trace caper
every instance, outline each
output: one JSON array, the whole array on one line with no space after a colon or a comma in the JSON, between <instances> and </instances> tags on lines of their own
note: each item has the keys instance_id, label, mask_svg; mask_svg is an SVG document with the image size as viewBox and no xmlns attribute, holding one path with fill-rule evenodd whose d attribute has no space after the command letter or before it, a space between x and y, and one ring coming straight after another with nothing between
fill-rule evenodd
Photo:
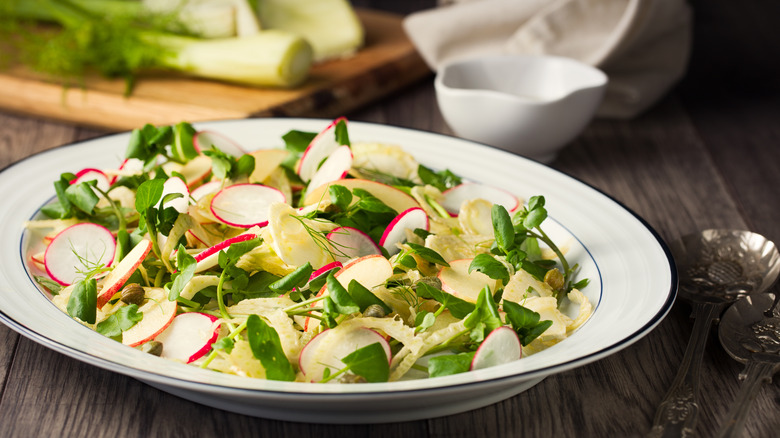
<instances>
[{"instance_id":1,"label":"caper","mask_svg":"<svg viewBox=\"0 0 780 438\"><path fill-rule=\"evenodd\" d=\"M363 316L367 317L371 317L382 318L386 315L385 309L380 305L376 304L372 304L367 307L363 313Z\"/></svg>"},{"instance_id":2,"label":"caper","mask_svg":"<svg viewBox=\"0 0 780 438\"><path fill-rule=\"evenodd\" d=\"M544 282L550 286L553 290L558 290L564 287L564 277L562 273L557 269L552 269L547 271L544 277Z\"/></svg>"},{"instance_id":3,"label":"caper","mask_svg":"<svg viewBox=\"0 0 780 438\"><path fill-rule=\"evenodd\" d=\"M139 346L141 351L158 357L162 354L163 348L163 343L156 341L150 341Z\"/></svg>"},{"instance_id":4,"label":"caper","mask_svg":"<svg viewBox=\"0 0 780 438\"><path fill-rule=\"evenodd\" d=\"M415 288L419 283L423 283L427 285L436 289L441 289L442 285L441 281L438 277L434 276L429 276L427 277L423 277L415 284Z\"/></svg>"},{"instance_id":5,"label":"caper","mask_svg":"<svg viewBox=\"0 0 780 438\"><path fill-rule=\"evenodd\" d=\"M143 302L145 294L143 287L136 283L132 283L127 285L122 289L121 294L121 300L127 304L134 304L139 305Z\"/></svg>"},{"instance_id":6,"label":"caper","mask_svg":"<svg viewBox=\"0 0 780 438\"><path fill-rule=\"evenodd\" d=\"M367 381L364 377L357 375L349 373L346 374L343 374L339 379L340 384L341 383L367 383Z\"/></svg>"}]
</instances>

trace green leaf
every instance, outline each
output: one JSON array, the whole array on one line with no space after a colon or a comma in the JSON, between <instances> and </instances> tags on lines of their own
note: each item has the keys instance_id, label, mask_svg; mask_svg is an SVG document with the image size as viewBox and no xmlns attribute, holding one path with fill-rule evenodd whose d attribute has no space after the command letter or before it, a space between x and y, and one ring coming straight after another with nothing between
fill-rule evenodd
<instances>
[{"instance_id":1,"label":"green leaf","mask_svg":"<svg viewBox=\"0 0 780 438\"><path fill-rule=\"evenodd\" d=\"M495 239L498 246L501 249L506 253L510 251L514 245L515 235L511 217L507 211L506 208L498 204L494 204L491 209L491 216Z\"/></svg>"},{"instance_id":2,"label":"green leaf","mask_svg":"<svg viewBox=\"0 0 780 438\"><path fill-rule=\"evenodd\" d=\"M407 244L414 254L419 256L426 261L448 267L449 265L441 255L432 249L426 247L422 245L410 242L407 243Z\"/></svg>"},{"instance_id":3,"label":"green leaf","mask_svg":"<svg viewBox=\"0 0 780 438\"><path fill-rule=\"evenodd\" d=\"M132 327L143 319L143 314L138 311L138 306L134 304L122 307L106 319L97 324L96 331L110 338L117 338L125 331Z\"/></svg>"},{"instance_id":4,"label":"green leaf","mask_svg":"<svg viewBox=\"0 0 780 438\"><path fill-rule=\"evenodd\" d=\"M430 377L438 377L462 373L469 371L475 352L466 352L453 355L443 355L431 357L428 362L428 372Z\"/></svg>"},{"instance_id":5,"label":"green leaf","mask_svg":"<svg viewBox=\"0 0 780 438\"><path fill-rule=\"evenodd\" d=\"M152 179L144 182L139 186L136 192L135 208L142 216L150 208L154 207L160 200L162 196L164 183L163 179Z\"/></svg>"},{"instance_id":6,"label":"green leaf","mask_svg":"<svg viewBox=\"0 0 780 438\"><path fill-rule=\"evenodd\" d=\"M547 211L542 207L538 207L529 211L528 214L523 221L524 226L529 229L539 227L543 221L547 218Z\"/></svg>"},{"instance_id":7,"label":"green leaf","mask_svg":"<svg viewBox=\"0 0 780 438\"><path fill-rule=\"evenodd\" d=\"M291 130L282 136L286 149L298 153L303 153L311 142L316 136L317 132L307 132L295 130Z\"/></svg>"},{"instance_id":8,"label":"green leaf","mask_svg":"<svg viewBox=\"0 0 780 438\"><path fill-rule=\"evenodd\" d=\"M436 172L425 166L419 164L418 169L418 174L423 183L431 185L437 188L441 191L454 187L462 183L462 179L450 171L447 170Z\"/></svg>"},{"instance_id":9,"label":"green leaf","mask_svg":"<svg viewBox=\"0 0 780 438\"><path fill-rule=\"evenodd\" d=\"M93 214L94 209L99 200L92 187L96 183L93 181L72 184L65 189L65 195L69 202L80 210L90 215Z\"/></svg>"},{"instance_id":10,"label":"green leaf","mask_svg":"<svg viewBox=\"0 0 780 438\"><path fill-rule=\"evenodd\" d=\"M211 345L212 350L222 350L229 354L231 353L235 343L234 339L227 337L225 337L218 340Z\"/></svg>"},{"instance_id":11,"label":"green leaf","mask_svg":"<svg viewBox=\"0 0 780 438\"><path fill-rule=\"evenodd\" d=\"M470 273L475 270L484 274L493 279L500 280L506 285L509 281L509 273L505 265L489 254L482 253L477 255L472 261L469 266L468 272Z\"/></svg>"},{"instance_id":12,"label":"green leaf","mask_svg":"<svg viewBox=\"0 0 780 438\"><path fill-rule=\"evenodd\" d=\"M464 325L468 328L475 328L480 324L484 324L483 334L487 334L494 329L503 325L498 312L497 304L493 301L492 294L486 285L481 291L475 304L475 310L465 318Z\"/></svg>"},{"instance_id":13,"label":"green leaf","mask_svg":"<svg viewBox=\"0 0 780 438\"><path fill-rule=\"evenodd\" d=\"M351 192L345 187L341 185L335 185L329 185L328 190L329 196L332 204L338 207L342 211L346 211L349 207L352 201L353 197Z\"/></svg>"},{"instance_id":14,"label":"green leaf","mask_svg":"<svg viewBox=\"0 0 780 438\"><path fill-rule=\"evenodd\" d=\"M415 317L415 327L417 332L422 332L426 330L435 324L436 318L435 314L424 310L420 310Z\"/></svg>"},{"instance_id":15,"label":"green leaf","mask_svg":"<svg viewBox=\"0 0 780 438\"><path fill-rule=\"evenodd\" d=\"M326 281L329 298L332 300L337 312L344 315L349 315L355 313L360 312L360 308L347 291L335 277L332 272L328 276Z\"/></svg>"},{"instance_id":16,"label":"green leaf","mask_svg":"<svg viewBox=\"0 0 780 438\"><path fill-rule=\"evenodd\" d=\"M72 317L77 318L87 323L92 324L96 323L97 303L97 291L95 279L87 279L76 283L68 300L66 308L68 314Z\"/></svg>"},{"instance_id":17,"label":"green leaf","mask_svg":"<svg viewBox=\"0 0 780 438\"><path fill-rule=\"evenodd\" d=\"M374 213L387 213L398 214L395 210L388 206L369 192L360 188L355 188L353 191L353 195L358 197L359 199L355 206L352 208L363 210Z\"/></svg>"},{"instance_id":18,"label":"green leaf","mask_svg":"<svg viewBox=\"0 0 780 438\"><path fill-rule=\"evenodd\" d=\"M269 288L278 292L287 292L292 290L295 288L301 288L307 283L313 271L312 265L309 262L299 267L289 274L275 282L269 285Z\"/></svg>"},{"instance_id":19,"label":"green leaf","mask_svg":"<svg viewBox=\"0 0 780 438\"><path fill-rule=\"evenodd\" d=\"M365 311L370 305L375 304L381 306L387 315L393 310L388 306L368 289L354 279L348 284L348 291L354 301L359 307L361 312Z\"/></svg>"},{"instance_id":20,"label":"green leaf","mask_svg":"<svg viewBox=\"0 0 780 438\"><path fill-rule=\"evenodd\" d=\"M174 301L178 299L180 294L193 277L197 266L197 262L194 257L186 252L186 248L180 244L176 252L176 264L178 272L172 275L173 281L168 296L169 301Z\"/></svg>"},{"instance_id":21,"label":"green leaf","mask_svg":"<svg viewBox=\"0 0 780 438\"><path fill-rule=\"evenodd\" d=\"M349 146L351 144L349 139L347 127L347 123L345 119L342 119L337 122L335 129L335 134L336 142L340 145L345 145Z\"/></svg>"},{"instance_id":22,"label":"green leaf","mask_svg":"<svg viewBox=\"0 0 780 438\"><path fill-rule=\"evenodd\" d=\"M250 315L247 320L247 337L254 357L260 360L266 372L266 376L269 380L288 381L293 381L296 375L282 348L280 339L275 329L267 324L263 319L256 315Z\"/></svg>"},{"instance_id":23,"label":"green leaf","mask_svg":"<svg viewBox=\"0 0 780 438\"><path fill-rule=\"evenodd\" d=\"M471 313L475 310L475 304L468 302L422 282L418 282L416 286L417 295L423 298L433 299L449 310L452 315L458 319L462 319Z\"/></svg>"},{"instance_id":24,"label":"green leaf","mask_svg":"<svg viewBox=\"0 0 780 438\"><path fill-rule=\"evenodd\" d=\"M58 295L63 287L58 283L52 280L47 277L35 275L34 278L37 283L49 291L53 295Z\"/></svg>"},{"instance_id":25,"label":"green leaf","mask_svg":"<svg viewBox=\"0 0 780 438\"><path fill-rule=\"evenodd\" d=\"M195 147L193 139L197 131L189 122L180 122L173 127L172 134L173 138L171 152L173 157L179 161L186 162L191 160L200 154Z\"/></svg>"},{"instance_id":26,"label":"green leaf","mask_svg":"<svg viewBox=\"0 0 780 438\"><path fill-rule=\"evenodd\" d=\"M502 304L508 321L519 336L522 345L528 345L552 325L552 321L548 320L540 321L540 314L511 301L504 300Z\"/></svg>"},{"instance_id":27,"label":"green leaf","mask_svg":"<svg viewBox=\"0 0 780 438\"><path fill-rule=\"evenodd\" d=\"M349 368L352 373L363 377L369 382L387 382L389 375L389 362L385 350L381 344L377 342L356 350L340 360Z\"/></svg>"},{"instance_id":28,"label":"green leaf","mask_svg":"<svg viewBox=\"0 0 780 438\"><path fill-rule=\"evenodd\" d=\"M248 154L244 154L236 161L235 176L249 176L254 171L255 165L255 157Z\"/></svg>"},{"instance_id":29,"label":"green leaf","mask_svg":"<svg viewBox=\"0 0 780 438\"><path fill-rule=\"evenodd\" d=\"M532 210L545 206L545 198L542 196L533 196L529 199L527 207L529 211Z\"/></svg>"}]
</instances>

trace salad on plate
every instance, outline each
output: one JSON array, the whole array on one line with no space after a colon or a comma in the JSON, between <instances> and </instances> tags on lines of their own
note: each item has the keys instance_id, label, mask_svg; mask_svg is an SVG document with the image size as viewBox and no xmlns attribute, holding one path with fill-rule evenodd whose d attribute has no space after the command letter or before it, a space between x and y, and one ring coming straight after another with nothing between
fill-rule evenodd
<instances>
[{"instance_id":1,"label":"salad on plate","mask_svg":"<svg viewBox=\"0 0 780 438\"><path fill-rule=\"evenodd\" d=\"M578 267L565 260L566 246L552 241L543 228L547 215L543 195L521 200L513 193L420 164L398 144L350 141L347 120L339 117L319 132L291 131L283 136L284 148L248 150L223 132L198 130L188 122L158 127L148 125L132 132L124 160L111 169L66 169L53 184L57 196L27 226L43 243L29 254L30 268L41 288L51 295L53 303L77 321L103 335L150 354L218 372L271 380L329 383L381 382L443 376L504 364L538 352L565 339L591 317L592 305L581 291L589 281L577 278Z\"/></svg>"}]
</instances>

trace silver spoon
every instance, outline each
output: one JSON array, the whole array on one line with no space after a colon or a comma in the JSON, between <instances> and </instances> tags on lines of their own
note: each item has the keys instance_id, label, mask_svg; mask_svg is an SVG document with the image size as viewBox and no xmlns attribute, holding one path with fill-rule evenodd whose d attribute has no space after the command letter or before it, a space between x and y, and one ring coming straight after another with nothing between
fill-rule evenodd
<instances>
[{"instance_id":1,"label":"silver spoon","mask_svg":"<svg viewBox=\"0 0 780 438\"><path fill-rule=\"evenodd\" d=\"M719 431L717 437L736 437L742 430L750 407L763 383L771 381L773 375L780 370L780 314L775 308L775 295L770 293L748 296L735 302L723 315L718 332L721 343L728 354L738 361L747 364L739 379L744 380L739 393ZM772 309L771 317L766 315L767 309Z\"/></svg>"},{"instance_id":2,"label":"silver spoon","mask_svg":"<svg viewBox=\"0 0 780 438\"><path fill-rule=\"evenodd\" d=\"M780 255L774 244L762 236L748 231L728 230L706 230L700 233L685 236L672 244L671 248L677 267L679 279L679 296L693 306L692 316L695 320L690 339L676 377L657 411L649 437L673 437L690 436L694 433L699 409L698 396L699 371L710 327L728 305L743 295L762 292L772 285L780 272Z\"/></svg>"}]
</instances>

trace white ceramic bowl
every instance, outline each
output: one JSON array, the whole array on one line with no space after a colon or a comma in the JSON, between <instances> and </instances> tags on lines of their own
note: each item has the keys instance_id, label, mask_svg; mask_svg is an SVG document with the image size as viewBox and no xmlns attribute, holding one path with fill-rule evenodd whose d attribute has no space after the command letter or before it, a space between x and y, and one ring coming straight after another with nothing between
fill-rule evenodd
<instances>
[{"instance_id":1,"label":"white ceramic bowl","mask_svg":"<svg viewBox=\"0 0 780 438\"><path fill-rule=\"evenodd\" d=\"M452 62L441 68L436 76L435 85L438 104L446 122L458 136L500 148L542 162L552 161L561 149L578 135L591 120L603 96L608 79L599 69L568 58L549 56L525 55L509 55L476 58Z\"/></svg>"}]
</instances>

